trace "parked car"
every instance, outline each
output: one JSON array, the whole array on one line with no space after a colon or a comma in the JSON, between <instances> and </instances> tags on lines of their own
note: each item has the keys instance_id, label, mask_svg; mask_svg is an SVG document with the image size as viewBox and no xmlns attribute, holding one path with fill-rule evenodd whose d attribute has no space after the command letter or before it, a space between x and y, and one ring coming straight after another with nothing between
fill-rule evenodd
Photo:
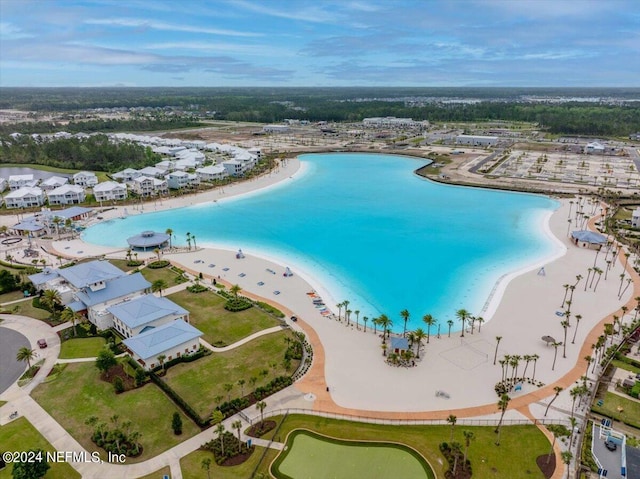
<instances>
[{"instance_id":1,"label":"parked car","mask_svg":"<svg viewBox=\"0 0 640 479\"><path fill-rule=\"evenodd\" d=\"M295 316L291 316L291 321L296 322L298 318Z\"/></svg>"},{"instance_id":2,"label":"parked car","mask_svg":"<svg viewBox=\"0 0 640 479\"><path fill-rule=\"evenodd\" d=\"M37 342L39 348L43 349L47 347L48 346L46 340L44 339L39 339Z\"/></svg>"},{"instance_id":3,"label":"parked car","mask_svg":"<svg viewBox=\"0 0 640 479\"><path fill-rule=\"evenodd\" d=\"M615 451L617 448L617 444L614 442L610 440L606 440L604 443L605 447L609 450L611 451Z\"/></svg>"}]
</instances>

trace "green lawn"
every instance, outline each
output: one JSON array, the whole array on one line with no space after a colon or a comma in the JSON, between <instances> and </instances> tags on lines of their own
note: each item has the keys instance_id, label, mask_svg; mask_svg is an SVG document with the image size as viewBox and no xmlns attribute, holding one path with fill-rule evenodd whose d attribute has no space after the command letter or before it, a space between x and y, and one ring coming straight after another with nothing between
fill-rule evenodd
<instances>
[{"instance_id":1,"label":"green lawn","mask_svg":"<svg viewBox=\"0 0 640 479\"><path fill-rule=\"evenodd\" d=\"M204 333L204 339L215 346L222 346L231 344L256 332L281 324L279 320L255 307L239 312L230 312L224 309L225 299L212 292L192 293L185 290L169 295L168 298L190 311L190 323Z\"/></svg>"},{"instance_id":2,"label":"green lawn","mask_svg":"<svg viewBox=\"0 0 640 479\"><path fill-rule=\"evenodd\" d=\"M106 342L103 337L93 337L89 338L78 338L70 339L61 343L61 347L60 358L65 359L96 357L100 351L104 348Z\"/></svg>"},{"instance_id":3,"label":"green lawn","mask_svg":"<svg viewBox=\"0 0 640 479\"><path fill-rule=\"evenodd\" d=\"M32 304L32 300L29 300L4 307L10 312L16 314L27 316L35 319L42 320L47 320L52 315L48 311L39 308L35 308Z\"/></svg>"},{"instance_id":4,"label":"green lawn","mask_svg":"<svg viewBox=\"0 0 640 479\"><path fill-rule=\"evenodd\" d=\"M180 437L173 434L171 428L171 418L174 412L179 410L154 384L150 383L141 388L118 395L114 393L112 385L100 380L93 362L69 364L56 380L38 386L32 393L33 398L88 450L98 450L97 446L90 440L91 430L84 421L93 415L108 423L110 417L115 414L119 415L121 422L132 421L132 430L140 432L144 452L139 458L127 458L128 463L144 461L196 434L199 430L182 412L183 433Z\"/></svg>"},{"instance_id":5,"label":"green lawn","mask_svg":"<svg viewBox=\"0 0 640 479\"><path fill-rule=\"evenodd\" d=\"M615 360L612 360L612 365L618 368L620 368L631 372L635 374L640 374L640 368L637 367L633 365L617 359L613 359Z\"/></svg>"},{"instance_id":6,"label":"green lawn","mask_svg":"<svg viewBox=\"0 0 640 479\"><path fill-rule=\"evenodd\" d=\"M0 294L0 304L4 304L3 303L15 301L24 298L23 292L19 291L12 291L14 292L3 293L5 294ZM9 305L8 308L10 308L14 305Z\"/></svg>"},{"instance_id":7,"label":"green lawn","mask_svg":"<svg viewBox=\"0 0 640 479\"><path fill-rule=\"evenodd\" d=\"M51 452L56 451L51 445L34 427L26 418L22 417L10 423L0 427L0 445L2 445L2 450L21 451L25 451L31 449L40 449ZM51 467L45 476L45 479L59 479L80 478L80 474L72 468L69 464L63 463L50 463ZM11 479L12 466L8 464L5 469L0 472L0 479Z\"/></svg>"},{"instance_id":8,"label":"green lawn","mask_svg":"<svg viewBox=\"0 0 640 479\"><path fill-rule=\"evenodd\" d=\"M472 466L474 479L506 478L513 479L540 479L544 477L535 462L536 457L549 452L550 444L544 435L535 426L506 426L502 428L501 445L495 446L496 435L493 427L469 427L457 425L454 431L454 440L464 444L463 430L469 430L475 434L475 439L470 443L469 456ZM439 451L439 444L450 439L450 426L391 426L357 423L310 416L292 415L285 419L277 438L283 441L289 432L298 428L304 428L337 438L399 442L412 447L426 458L436 473L436 477L444 477L446 461ZM268 475L269 464L262 462L258 472Z\"/></svg>"},{"instance_id":9,"label":"green lawn","mask_svg":"<svg viewBox=\"0 0 640 479\"><path fill-rule=\"evenodd\" d=\"M390 443L362 441L358 442L331 439L302 430L297 430L288 436L286 453L271 470L278 477L304 477L310 479L334 478L350 479L354 477L400 477L404 479L436 479L430 467L424 460L411 449Z\"/></svg>"},{"instance_id":10,"label":"green lawn","mask_svg":"<svg viewBox=\"0 0 640 479\"><path fill-rule=\"evenodd\" d=\"M131 271L137 268L136 266L128 266L128 260L112 259L108 261L121 270L126 272Z\"/></svg>"},{"instance_id":11,"label":"green lawn","mask_svg":"<svg viewBox=\"0 0 640 479\"><path fill-rule=\"evenodd\" d=\"M163 280L167 283L167 287L176 286L176 279L179 275L168 266L167 267L154 269L147 267L144 268L140 271L147 281L152 283L157 280Z\"/></svg>"},{"instance_id":12,"label":"green lawn","mask_svg":"<svg viewBox=\"0 0 640 479\"><path fill-rule=\"evenodd\" d=\"M260 337L242 346L223 353L214 353L190 363L181 363L169 369L164 379L181 396L204 418L210 415L216 407L215 396L223 396L223 402L228 400L228 395L224 388L224 384L229 383L235 385L230 395L231 399L241 396L242 391L237 382L241 379L245 379L244 394L250 393L251 388L249 380L253 377L257 378L256 387L265 385L276 376L291 374L297 366L297 361L293 361L290 371L286 371L283 365L284 354L286 349L285 337L292 337L292 333L288 331L282 331ZM268 370L268 375L264 376L259 373L264 370ZM271 363L275 363L275 367L271 368Z\"/></svg>"},{"instance_id":13,"label":"green lawn","mask_svg":"<svg viewBox=\"0 0 640 479\"><path fill-rule=\"evenodd\" d=\"M631 398L626 398L608 391L605 395L602 406L597 406L597 399L592 407L592 411L606 415L620 421L625 422L637 428L640 428L640 402L636 401Z\"/></svg>"},{"instance_id":14,"label":"green lawn","mask_svg":"<svg viewBox=\"0 0 640 479\"><path fill-rule=\"evenodd\" d=\"M248 460L242 464L235 466L220 466L216 464L212 453L207 451L195 451L180 459L180 463L183 479L202 479L207 477L207 473L202 467L202 460L207 458L211 459L210 474L210 478L221 479L248 479L252 477L252 472L257 465L264 452L264 448L257 447ZM267 454L263 463L269 464L276 456L278 451L270 449Z\"/></svg>"}]
</instances>

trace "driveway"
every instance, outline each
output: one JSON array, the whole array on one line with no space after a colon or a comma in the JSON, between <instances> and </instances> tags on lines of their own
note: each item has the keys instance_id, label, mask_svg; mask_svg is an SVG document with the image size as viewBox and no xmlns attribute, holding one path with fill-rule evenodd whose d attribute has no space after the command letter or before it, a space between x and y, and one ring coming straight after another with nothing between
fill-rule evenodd
<instances>
[{"instance_id":1,"label":"driveway","mask_svg":"<svg viewBox=\"0 0 640 479\"><path fill-rule=\"evenodd\" d=\"M19 349L23 347L30 347L30 343L26 337L20 333L11 329L0 327L0 394L10 387L23 373L26 368L26 363L17 361L16 356Z\"/></svg>"}]
</instances>

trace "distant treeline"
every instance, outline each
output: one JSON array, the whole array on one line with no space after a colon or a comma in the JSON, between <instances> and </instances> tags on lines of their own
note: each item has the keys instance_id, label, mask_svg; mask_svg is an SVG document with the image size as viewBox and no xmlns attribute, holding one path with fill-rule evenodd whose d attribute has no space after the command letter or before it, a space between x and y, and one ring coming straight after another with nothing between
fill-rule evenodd
<instances>
[{"instance_id":1,"label":"distant treeline","mask_svg":"<svg viewBox=\"0 0 640 479\"><path fill-rule=\"evenodd\" d=\"M96 135L82 139L77 138L61 139L39 142L28 136L24 136L8 141L4 137L0 142L0 163L36 164L69 169L115 172L128 167L135 168L140 168L154 164L161 160L161 157L150 149L131 142L112 142L104 135Z\"/></svg>"},{"instance_id":2,"label":"distant treeline","mask_svg":"<svg viewBox=\"0 0 640 479\"><path fill-rule=\"evenodd\" d=\"M521 121L536 123L540 128L553 133L594 136L625 136L640 130L640 108L625 100L640 99L640 89L478 88L160 88L50 89L4 88L0 100L0 108L15 108L24 110L68 112L99 108L125 108L176 109L196 115L215 113L215 118L221 120L272 123L288 118L315 121L358 122L367 117L382 116L408 117L435 122L476 122L490 120ZM178 124L182 121L196 121L185 117L170 117L176 124L161 125L157 123L143 125L138 118L125 121L111 120L103 122L75 122L72 127L65 125L66 131L137 131L192 126L197 124ZM530 96L553 98L608 98L606 101L554 103L542 103L527 101ZM449 98L473 98L481 101L475 103L454 103L439 100Z\"/></svg>"},{"instance_id":3,"label":"distant treeline","mask_svg":"<svg viewBox=\"0 0 640 479\"><path fill-rule=\"evenodd\" d=\"M16 132L26 134L36 133L41 134L63 131L71 133L116 132L154 131L203 126L204 124L193 118L177 117L144 117L140 116L128 119L100 119L76 121L70 121L69 123L47 122L37 121L39 122L0 123L0 136Z\"/></svg>"}]
</instances>

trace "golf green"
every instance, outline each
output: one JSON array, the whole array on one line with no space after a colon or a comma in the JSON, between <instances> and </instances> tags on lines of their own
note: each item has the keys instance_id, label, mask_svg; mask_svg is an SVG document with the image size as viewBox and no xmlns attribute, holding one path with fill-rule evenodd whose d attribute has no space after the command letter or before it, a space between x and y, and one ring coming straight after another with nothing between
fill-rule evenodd
<instances>
[{"instance_id":1,"label":"golf green","mask_svg":"<svg viewBox=\"0 0 640 479\"><path fill-rule=\"evenodd\" d=\"M296 430L289 433L284 450L272 464L271 471L275 477L282 479L350 479L355 477L380 478L396 477L406 479L434 479L435 475L424 458L414 450L405 445L380 442L356 441L341 440L324 436L305 430Z\"/></svg>"}]
</instances>

